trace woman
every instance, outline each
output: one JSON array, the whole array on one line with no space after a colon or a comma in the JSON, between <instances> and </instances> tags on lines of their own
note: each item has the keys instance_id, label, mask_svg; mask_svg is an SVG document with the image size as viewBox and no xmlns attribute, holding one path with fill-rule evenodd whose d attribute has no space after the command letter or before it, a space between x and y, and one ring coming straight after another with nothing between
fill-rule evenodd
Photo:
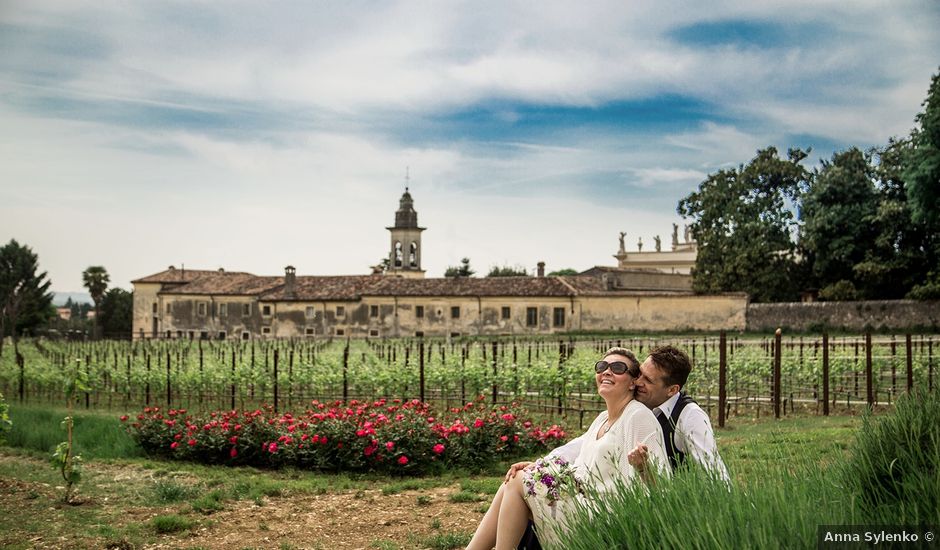
<instances>
[{"instance_id":1,"label":"woman","mask_svg":"<svg viewBox=\"0 0 940 550\"><path fill-rule=\"evenodd\" d=\"M605 354L604 359L595 364L595 377L599 395L604 399L607 408L593 422L587 433L594 437L587 437L574 464L577 478L600 492L614 490L619 481L629 483L639 474L632 464L641 465L648 464L661 475L670 475L662 433L652 412L634 398L635 381L639 374L639 363L633 353L623 348L611 348ZM566 516L574 510L577 504L573 498L563 499L551 507L545 497L527 494L524 488L524 478L532 474L530 469L523 470L523 475L514 475L515 471L532 463L519 463L513 465L503 485L497 493L468 546L468 550L489 550L495 546L497 550L507 550L516 548L529 520L533 520L542 543L555 543L560 533L566 529ZM645 482L652 479L647 468L640 476Z\"/></svg>"}]
</instances>

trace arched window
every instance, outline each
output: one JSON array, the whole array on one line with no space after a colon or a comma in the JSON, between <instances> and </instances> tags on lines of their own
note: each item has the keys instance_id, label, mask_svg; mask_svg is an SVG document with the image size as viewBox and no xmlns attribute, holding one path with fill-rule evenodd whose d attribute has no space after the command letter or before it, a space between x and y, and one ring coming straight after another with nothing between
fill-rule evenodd
<instances>
[{"instance_id":1,"label":"arched window","mask_svg":"<svg viewBox=\"0 0 940 550\"><path fill-rule=\"evenodd\" d=\"M417 258L417 245L415 242L411 242L410 247L409 259L409 263L410 267L418 267Z\"/></svg>"},{"instance_id":2,"label":"arched window","mask_svg":"<svg viewBox=\"0 0 940 550\"><path fill-rule=\"evenodd\" d=\"M395 252L394 267L402 267L403 257L402 244L399 242L395 242Z\"/></svg>"}]
</instances>

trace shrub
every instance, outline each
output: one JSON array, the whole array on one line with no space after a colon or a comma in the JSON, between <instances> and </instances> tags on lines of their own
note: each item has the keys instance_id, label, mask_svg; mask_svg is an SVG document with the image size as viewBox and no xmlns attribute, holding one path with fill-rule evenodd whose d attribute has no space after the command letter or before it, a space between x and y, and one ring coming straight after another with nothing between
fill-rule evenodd
<instances>
[{"instance_id":1,"label":"shrub","mask_svg":"<svg viewBox=\"0 0 940 550\"><path fill-rule=\"evenodd\" d=\"M894 413L877 419L869 414L863 420L863 426L858 432L853 455L844 467L844 482L853 492L868 516L872 518L872 523L940 523L940 417L940 395L920 388L898 399Z\"/></svg>"},{"instance_id":2,"label":"shrub","mask_svg":"<svg viewBox=\"0 0 940 550\"><path fill-rule=\"evenodd\" d=\"M819 291L819 298L823 301L853 301L859 299L859 294L853 283L847 280L842 280L827 286Z\"/></svg>"},{"instance_id":3,"label":"shrub","mask_svg":"<svg viewBox=\"0 0 940 550\"><path fill-rule=\"evenodd\" d=\"M321 403L313 400L310 409L296 416L290 413L276 414L270 406L248 411L215 412L192 416L184 409L164 411L157 407L147 407L126 429L143 449L150 454L205 463L273 467L288 465L309 469L341 471L379 471L397 474L417 474L449 466L480 467L500 458L543 454L563 440L566 434L557 425L545 428L533 424L516 404L488 408L481 398L462 407L451 409L440 418L433 416L428 405L417 400L389 400ZM131 421L126 415L121 422Z\"/></svg>"},{"instance_id":4,"label":"shrub","mask_svg":"<svg viewBox=\"0 0 940 550\"><path fill-rule=\"evenodd\" d=\"M12 423L9 418L9 409L7 404L5 401L2 393L0 393L0 445L5 444L5 433L11 429Z\"/></svg>"}]
</instances>

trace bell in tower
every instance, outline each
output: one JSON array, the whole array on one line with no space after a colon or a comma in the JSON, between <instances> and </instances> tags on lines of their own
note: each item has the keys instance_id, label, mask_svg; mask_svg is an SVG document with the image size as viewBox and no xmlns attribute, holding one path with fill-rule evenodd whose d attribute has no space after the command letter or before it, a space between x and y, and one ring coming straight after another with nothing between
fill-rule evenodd
<instances>
[{"instance_id":1,"label":"bell in tower","mask_svg":"<svg viewBox=\"0 0 940 550\"><path fill-rule=\"evenodd\" d=\"M412 197L407 186L400 200L400 206L395 215L395 226L386 228L391 232L391 246L387 274L413 278L423 278L425 273L421 268L421 233L426 229L418 226L417 213L414 209Z\"/></svg>"}]
</instances>

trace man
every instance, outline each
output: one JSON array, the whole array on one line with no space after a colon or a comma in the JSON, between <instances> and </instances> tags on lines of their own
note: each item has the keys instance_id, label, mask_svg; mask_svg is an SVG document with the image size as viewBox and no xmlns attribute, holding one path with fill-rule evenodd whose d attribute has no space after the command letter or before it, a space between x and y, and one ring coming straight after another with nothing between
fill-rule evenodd
<instances>
[{"instance_id":1,"label":"man","mask_svg":"<svg viewBox=\"0 0 940 550\"><path fill-rule=\"evenodd\" d=\"M635 398L653 411L662 428L671 467L675 469L690 457L711 473L726 482L730 483L728 472L719 454L708 414L681 390L686 383L692 367L689 356L674 346L667 345L653 349L640 367L640 376L636 381ZM573 463L579 454L585 434L549 452L549 456L559 456ZM530 527L525 533L518 548L527 550L537 550L541 548ZM506 479L513 477L529 463L512 464Z\"/></svg>"}]
</instances>

